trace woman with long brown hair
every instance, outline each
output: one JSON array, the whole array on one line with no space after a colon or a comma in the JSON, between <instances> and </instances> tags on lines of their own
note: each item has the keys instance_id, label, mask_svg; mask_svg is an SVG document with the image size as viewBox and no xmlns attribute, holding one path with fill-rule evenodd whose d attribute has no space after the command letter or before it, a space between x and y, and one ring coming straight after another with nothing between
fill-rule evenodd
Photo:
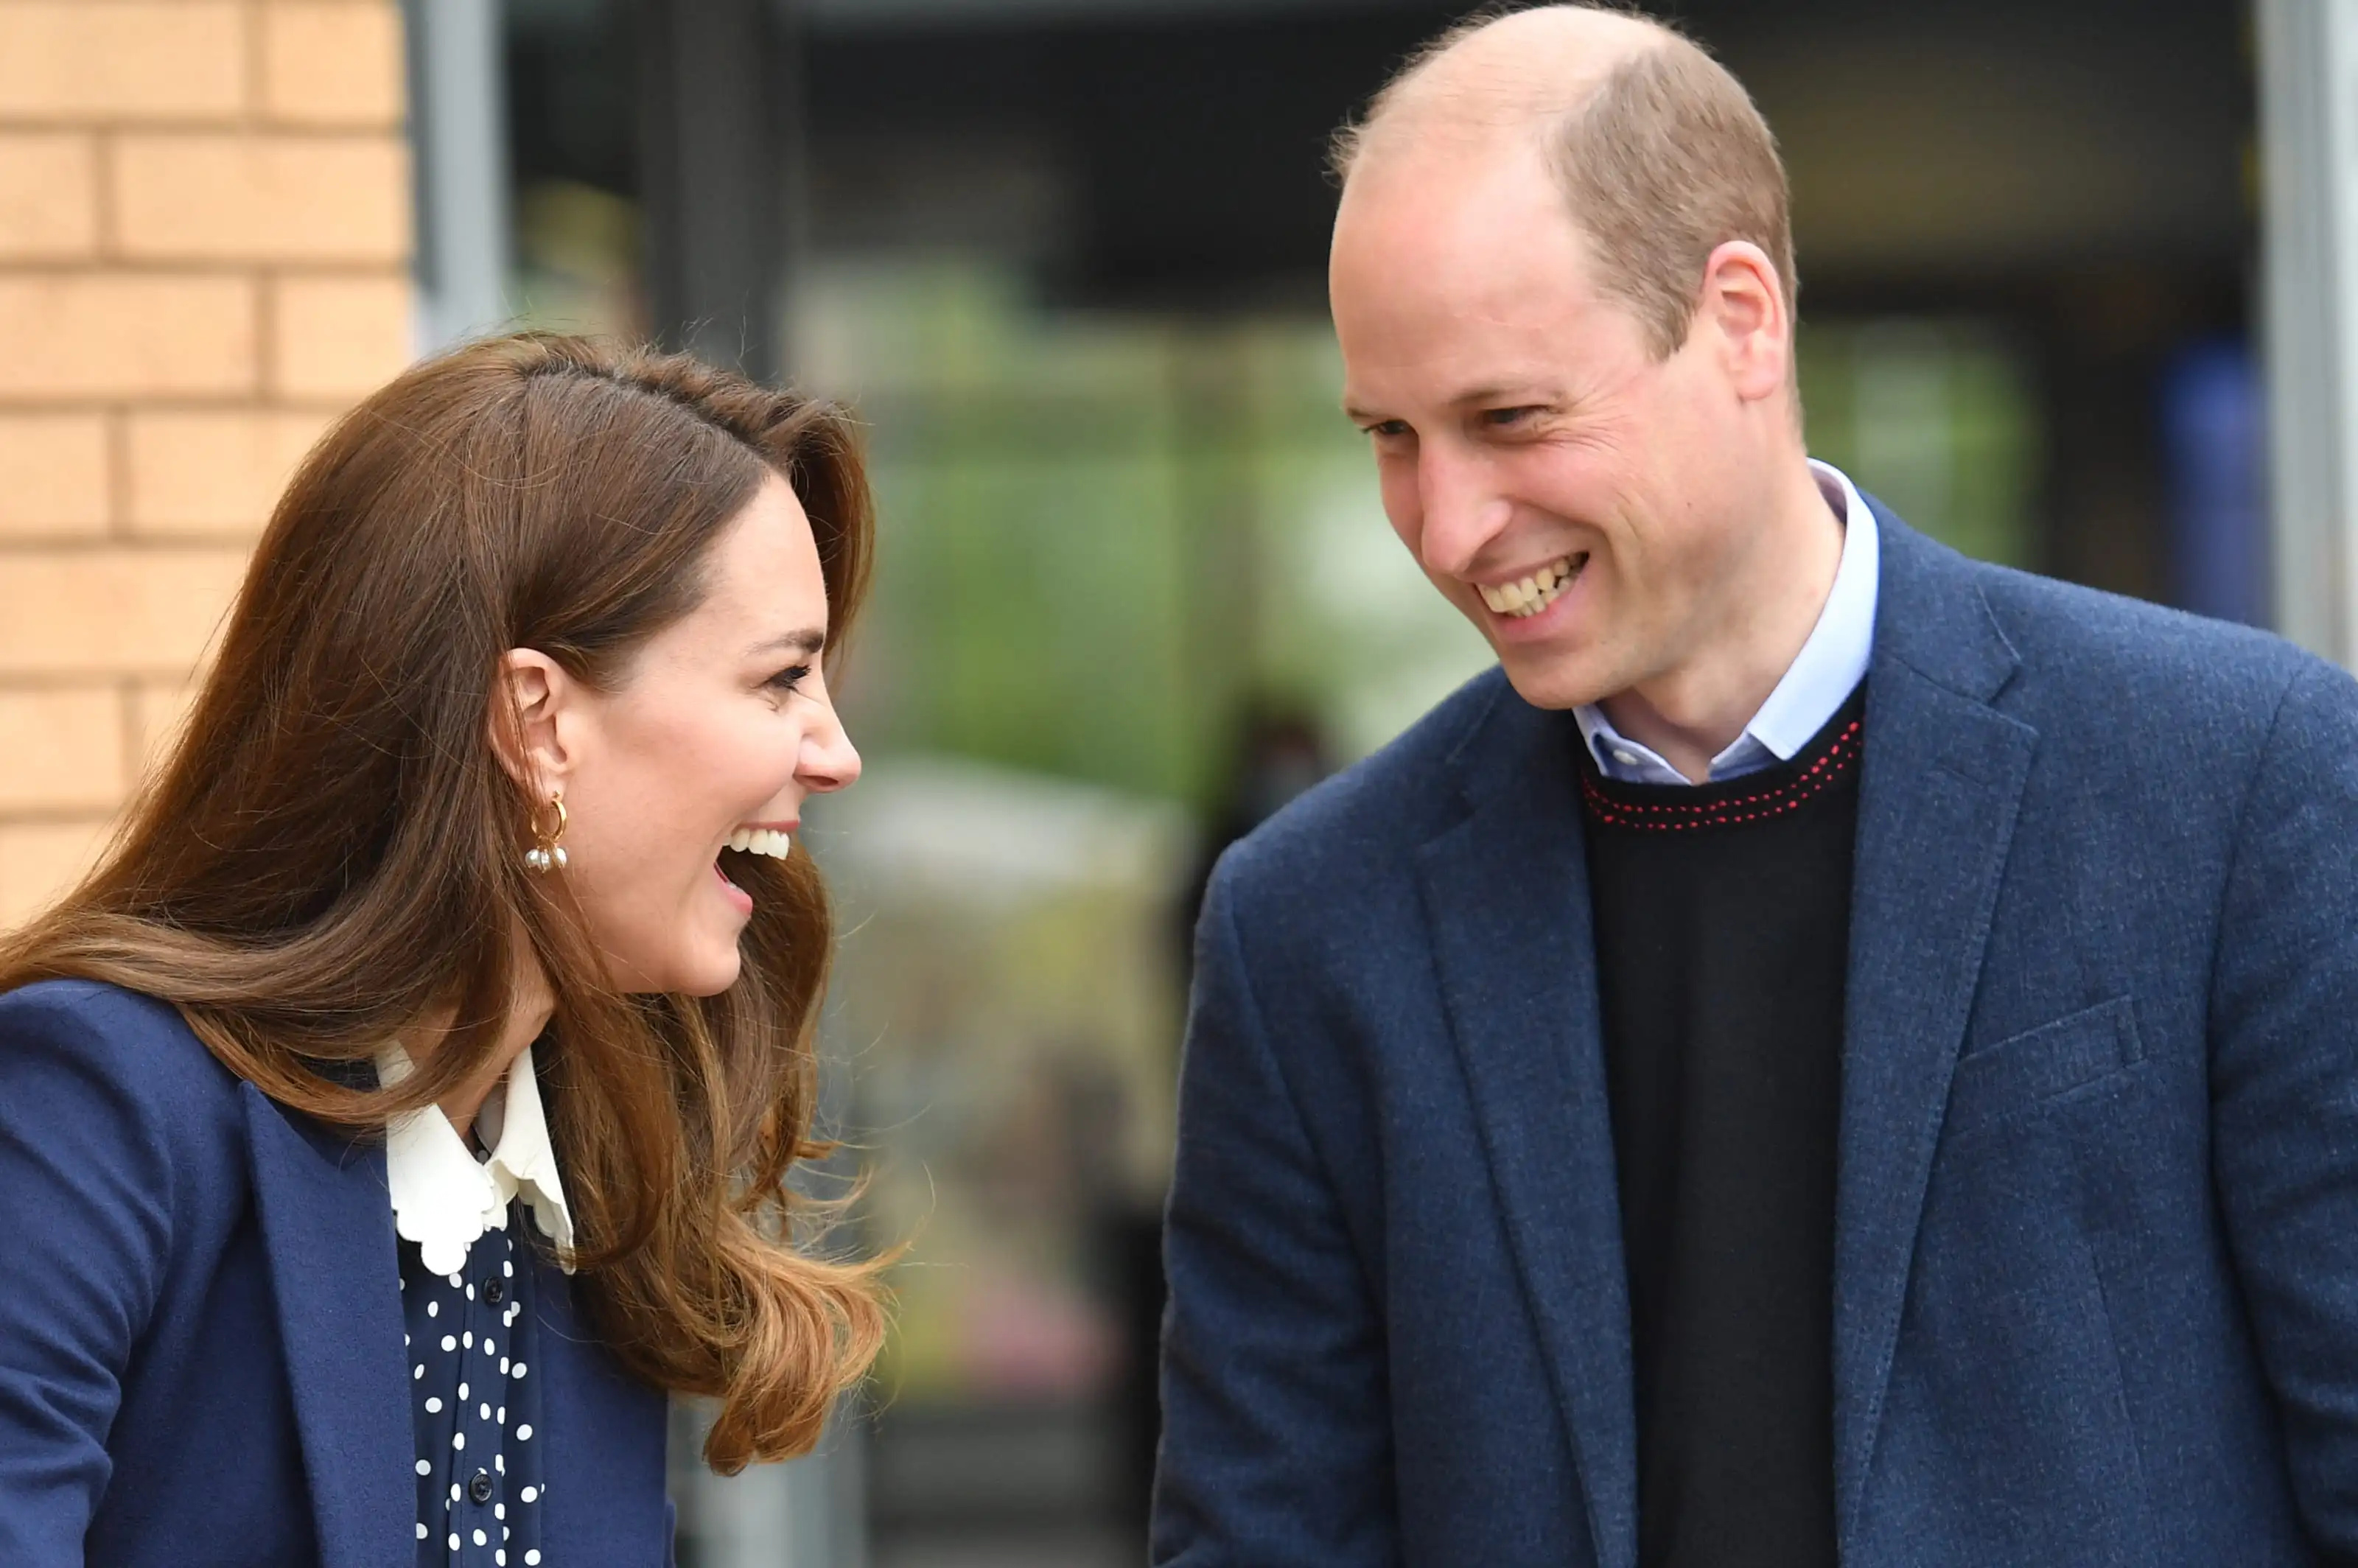
<instances>
[{"instance_id":1,"label":"woman with long brown hair","mask_svg":"<svg viewBox=\"0 0 2358 1568\"><path fill-rule=\"evenodd\" d=\"M831 937L822 883L793 838L806 798L851 784L860 762L831 706L824 667L860 599L870 552L870 503L851 429L835 411L685 361L537 335L481 342L416 368L348 416L304 462L264 535L184 735L97 871L0 950L0 1561L15 1566L446 1563L561 1568L665 1561L664 1390L719 1400L706 1458L722 1471L807 1450L836 1398L861 1377L882 1335L871 1267L799 1251L791 1167L812 1152L813 1030Z\"/></svg>"}]
</instances>

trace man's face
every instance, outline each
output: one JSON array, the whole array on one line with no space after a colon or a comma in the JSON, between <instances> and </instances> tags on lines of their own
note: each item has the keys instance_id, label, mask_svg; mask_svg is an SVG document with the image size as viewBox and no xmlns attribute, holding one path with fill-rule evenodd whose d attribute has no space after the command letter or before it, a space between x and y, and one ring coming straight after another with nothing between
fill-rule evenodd
<instances>
[{"instance_id":1,"label":"man's face","mask_svg":"<svg viewBox=\"0 0 2358 1568\"><path fill-rule=\"evenodd\" d=\"M1346 367L1345 406L1373 440L1387 516L1431 580L1490 640L1517 691L1536 706L1562 708L1594 702L1682 670L1740 608L1752 460L1724 364L1703 330L1666 360L1656 360L1630 308L1596 289L1586 243L1539 157L1491 147L1394 151L1355 170L1343 196L1329 266L1332 306Z\"/></svg>"}]
</instances>

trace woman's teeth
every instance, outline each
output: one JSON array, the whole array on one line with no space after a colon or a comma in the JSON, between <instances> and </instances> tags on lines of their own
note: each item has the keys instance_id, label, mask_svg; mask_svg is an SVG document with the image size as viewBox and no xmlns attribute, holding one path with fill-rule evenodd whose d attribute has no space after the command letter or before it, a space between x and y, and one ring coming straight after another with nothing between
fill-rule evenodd
<instances>
[{"instance_id":1,"label":"woman's teeth","mask_svg":"<svg viewBox=\"0 0 2358 1568\"><path fill-rule=\"evenodd\" d=\"M1514 582L1498 586L1476 585L1485 602L1494 612L1519 619L1537 614L1561 595L1586 564L1586 553L1563 557L1532 575Z\"/></svg>"},{"instance_id":2,"label":"woman's teeth","mask_svg":"<svg viewBox=\"0 0 2358 1568\"><path fill-rule=\"evenodd\" d=\"M785 860L790 856L791 839L787 833L776 830L740 828L731 834L726 847L736 851Z\"/></svg>"}]
</instances>

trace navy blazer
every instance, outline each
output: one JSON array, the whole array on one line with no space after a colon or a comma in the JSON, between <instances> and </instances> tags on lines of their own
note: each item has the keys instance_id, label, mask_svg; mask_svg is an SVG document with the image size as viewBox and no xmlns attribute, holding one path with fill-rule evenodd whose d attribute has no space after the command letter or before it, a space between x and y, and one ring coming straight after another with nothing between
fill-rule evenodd
<instances>
[{"instance_id":1,"label":"navy blazer","mask_svg":"<svg viewBox=\"0 0 2358 1568\"><path fill-rule=\"evenodd\" d=\"M2358 684L2276 638L1964 560L1877 509L1883 564L1865 730L1846 1011L1833 1288L1835 1525L1844 1564L1952 1568L2302 1564L2358 1552ZM1156 1562L1187 1566L1634 1564L1638 1505L1629 1331L1570 714L1533 709L1495 671L1473 682L1389 749L1298 802L1223 859L1203 913L1169 1225L1164 1440L1152 1541Z\"/></svg>"},{"instance_id":2,"label":"navy blazer","mask_svg":"<svg viewBox=\"0 0 2358 1568\"><path fill-rule=\"evenodd\" d=\"M169 1005L103 984L49 981L0 996L0 1562L11 1568L394 1568L416 1559L415 1452L395 1242L382 1141L356 1141L279 1107L220 1066ZM543 1259L535 1280L549 1508L542 1543L550 1564L654 1565L669 1561L663 1395L630 1379L576 1318L568 1276Z\"/></svg>"}]
</instances>

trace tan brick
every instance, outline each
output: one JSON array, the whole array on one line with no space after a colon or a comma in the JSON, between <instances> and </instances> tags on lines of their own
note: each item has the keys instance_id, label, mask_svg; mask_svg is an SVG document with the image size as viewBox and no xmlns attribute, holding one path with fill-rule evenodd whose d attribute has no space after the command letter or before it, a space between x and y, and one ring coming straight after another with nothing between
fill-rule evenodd
<instances>
[{"instance_id":1,"label":"tan brick","mask_svg":"<svg viewBox=\"0 0 2358 1568\"><path fill-rule=\"evenodd\" d=\"M302 457L328 427L328 415L246 410L136 413L130 421L128 517L133 531L147 535L249 535L259 531Z\"/></svg>"},{"instance_id":2,"label":"tan brick","mask_svg":"<svg viewBox=\"0 0 2358 1568\"><path fill-rule=\"evenodd\" d=\"M59 120L106 118L128 120L229 119L243 110L246 90L246 55L239 5L234 0L7 0L0 5L0 116Z\"/></svg>"},{"instance_id":3,"label":"tan brick","mask_svg":"<svg viewBox=\"0 0 2358 1568\"><path fill-rule=\"evenodd\" d=\"M0 399L245 394L254 389L257 365L255 291L253 283L232 276L0 275Z\"/></svg>"},{"instance_id":4,"label":"tan brick","mask_svg":"<svg viewBox=\"0 0 2358 1568\"><path fill-rule=\"evenodd\" d=\"M0 554L0 675L180 674L197 663L235 593L246 554L235 548L132 551L88 550Z\"/></svg>"},{"instance_id":5,"label":"tan brick","mask_svg":"<svg viewBox=\"0 0 2358 1568\"><path fill-rule=\"evenodd\" d=\"M114 147L116 232L122 253L132 259L398 263L407 255L409 218L406 151L395 137L244 136L196 133L125 135Z\"/></svg>"},{"instance_id":6,"label":"tan brick","mask_svg":"<svg viewBox=\"0 0 2358 1568\"><path fill-rule=\"evenodd\" d=\"M92 817L65 822L0 825L0 930L18 926L67 892L92 866L111 836L112 817Z\"/></svg>"},{"instance_id":7,"label":"tan brick","mask_svg":"<svg viewBox=\"0 0 2358 1568\"><path fill-rule=\"evenodd\" d=\"M0 812L29 810L107 809L118 803L124 787L124 730L120 699L112 687L57 690L0 691Z\"/></svg>"},{"instance_id":8,"label":"tan brick","mask_svg":"<svg viewBox=\"0 0 2358 1568\"><path fill-rule=\"evenodd\" d=\"M410 288L405 277L360 278L318 277L283 279L276 286L272 389L288 398L346 400L368 394L399 373L410 362L414 330Z\"/></svg>"},{"instance_id":9,"label":"tan brick","mask_svg":"<svg viewBox=\"0 0 2358 1568\"><path fill-rule=\"evenodd\" d=\"M109 467L106 431L103 418L95 414L0 414L0 539L103 535L109 522Z\"/></svg>"},{"instance_id":10,"label":"tan brick","mask_svg":"<svg viewBox=\"0 0 2358 1568\"><path fill-rule=\"evenodd\" d=\"M269 116L289 124L392 127L402 121L405 97L404 61L399 14L392 4L269 4L263 12L263 104Z\"/></svg>"},{"instance_id":11,"label":"tan brick","mask_svg":"<svg viewBox=\"0 0 2358 1568\"><path fill-rule=\"evenodd\" d=\"M81 258L93 254L98 244L97 172L93 142L86 135L43 133L0 133L0 258L41 260Z\"/></svg>"},{"instance_id":12,"label":"tan brick","mask_svg":"<svg viewBox=\"0 0 2358 1568\"><path fill-rule=\"evenodd\" d=\"M146 779L160 765L169 747L177 741L180 729L200 687L193 679L143 682L135 689L131 701L131 726L135 747L134 766L136 778Z\"/></svg>"}]
</instances>

